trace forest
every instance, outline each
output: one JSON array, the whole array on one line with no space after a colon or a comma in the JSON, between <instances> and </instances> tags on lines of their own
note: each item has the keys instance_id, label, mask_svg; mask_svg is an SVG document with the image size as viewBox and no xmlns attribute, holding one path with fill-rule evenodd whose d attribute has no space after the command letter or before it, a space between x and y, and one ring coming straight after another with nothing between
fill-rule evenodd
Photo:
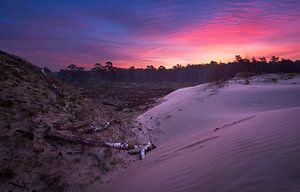
<instances>
[{"instance_id":1,"label":"forest","mask_svg":"<svg viewBox=\"0 0 300 192\"><path fill-rule=\"evenodd\" d=\"M81 84L110 82L127 82L131 83L138 82L136 83L154 82L158 83L165 82L195 83L216 82L227 80L233 78L238 74L245 77L250 76L269 73L300 73L300 61L298 60L294 61L289 59L281 59L277 56L273 56L268 60L264 57L259 58L257 59L253 57L252 59L244 58L237 54L235 61L226 63L212 61L206 64L189 64L185 66L178 64L169 69L163 66L155 67L150 65L145 68L137 68L133 67L127 68L122 68L114 67L111 61L106 62L106 65L101 65L100 63L96 63L92 69L86 70L82 67L77 67L76 65L72 64L66 68L54 73L54 76L65 82L71 83L80 82Z\"/></svg>"}]
</instances>

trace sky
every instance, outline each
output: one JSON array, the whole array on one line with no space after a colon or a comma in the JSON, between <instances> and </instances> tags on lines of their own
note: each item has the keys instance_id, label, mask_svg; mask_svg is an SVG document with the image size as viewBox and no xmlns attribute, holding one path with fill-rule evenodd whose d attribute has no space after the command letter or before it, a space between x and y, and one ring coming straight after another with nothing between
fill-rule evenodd
<instances>
[{"instance_id":1,"label":"sky","mask_svg":"<svg viewBox=\"0 0 300 192\"><path fill-rule=\"evenodd\" d=\"M71 64L88 68L92 67L96 62L103 64L107 61L112 61L113 65L119 67L144 67L148 65L172 67L177 64L197 64L206 63L212 60L226 62L234 60L235 55L240 55L244 57L269 57L274 55L295 60L300 58L300 0L294 0L145 0L74 0L70 1L56 0L49 1L43 0L1 0L0 13L0 49L20 56L39 66L45 66L53 70L57 70Z\"/></svg>"}]
</instances>

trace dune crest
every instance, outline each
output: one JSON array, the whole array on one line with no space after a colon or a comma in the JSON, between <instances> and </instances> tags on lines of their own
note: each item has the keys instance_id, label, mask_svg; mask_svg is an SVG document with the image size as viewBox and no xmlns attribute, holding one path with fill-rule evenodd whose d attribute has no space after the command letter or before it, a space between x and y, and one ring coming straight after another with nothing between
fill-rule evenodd
<instances>
[{"instance_id":1,"label":"dune crest","mask_svg":"<svg viewBox=\"0 0 300 192\"><path fill-rule=\"evenodd\" d=\"M300 167L299 163L300 157L300 117L300 80L298 76L288 80L280 80L275 83L261 82L268 76L260 76L251 78L249 86L234 80L230 81L220 88L210 87L206 84L175 91L164 98L164 102L141 115L138 119L144 126L154 130L159 129L163 134L163 139L158 140L160 144L157 149L149 154L145 160L133 166L105 187L106 191L203 191L220 191L224 192L237 191L296 191L300 189Z\"/></svg>"}]
</instances>

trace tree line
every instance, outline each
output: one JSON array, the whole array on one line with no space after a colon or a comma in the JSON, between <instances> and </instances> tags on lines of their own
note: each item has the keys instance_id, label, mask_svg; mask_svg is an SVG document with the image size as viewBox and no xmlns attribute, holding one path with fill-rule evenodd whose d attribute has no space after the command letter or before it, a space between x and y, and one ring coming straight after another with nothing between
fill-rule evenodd
<instances>
[{"instance_id":1,"label":"tree line","mask_svg":"<svg viewBox=\"0 0 300 192\"><path fill-rule=\"evenodd\" d=\"M75 82L86 83L120 82L155 82L159 83L164 82L202 83L216 81L221 81L233 78L239 73L241 73L247 76L269 73L300 73L300 61L298 60L294 61L289 59L278 59L280 58L273 55L269 61L264 57L248 59L237 55L235 61L226 63L212 61L206 64L189 64L185 66L178 64L169 69L165 68L164 66L156 67L150 65L145 68L137 68L133 67L127 68L122 68L114 67L110 61L103 65L96 63L92 69L86 70L73 64L69 65L66 69L62 69L58 72L54 74L55 76L63 81L71 83Z\"/></svg>"}]
</instances>

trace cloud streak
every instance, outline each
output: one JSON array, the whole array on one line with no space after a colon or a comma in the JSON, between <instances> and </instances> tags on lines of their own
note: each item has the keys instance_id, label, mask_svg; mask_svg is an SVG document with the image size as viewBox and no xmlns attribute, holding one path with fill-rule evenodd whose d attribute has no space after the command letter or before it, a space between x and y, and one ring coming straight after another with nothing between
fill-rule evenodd
<instances>
[{"instance_id":1,"label":"cloud streak","mask_svg":"<svg viewBox=\"0 0 300 192\"><path fill-rule=\"evenodd\" d=\"M151 64L172 66L178 63L186 64L207 62L211 60L226 61L232 60L236 54L247 56L269 56L274 55L294 59L300 59L300 12L300 2L293 0L282 1L272 0L253 1L255 0L229 1L208 0L200 1L168 0L160 1L156 0L102 1L90 1L88 5L85 1L76 0L71 2L53 1L49 2L39 1L4 1L0 9L0 48L20 55L39 65L47 66L56 70L71 63L87 67L94 63L112 60L115 65L122 67L136 66L141 67Z\"/></svg>"}]
</instances>

